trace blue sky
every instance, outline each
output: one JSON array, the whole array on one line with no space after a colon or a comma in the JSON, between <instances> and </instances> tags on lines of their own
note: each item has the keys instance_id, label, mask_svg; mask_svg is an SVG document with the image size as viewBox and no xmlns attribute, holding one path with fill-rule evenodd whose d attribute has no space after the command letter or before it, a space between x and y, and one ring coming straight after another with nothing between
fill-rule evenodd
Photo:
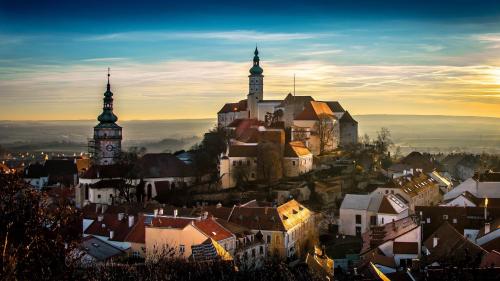
<instances>
[{"instance_id":1,"label":"blue sky","mask_svg":"<svg viewBox=\"0 0 500 281\"><path fill-rule=\"evenodd\" d=\"M475 115L500 117L500 5L494 1L274 1L255 1L242 3L231 1L47 1L0 1L0 99L0 119L92 119L98 114L108 66L112 68L112 84L116 97L116 109L121 119L160 119L213 117L223 103L243 99L247 92L247 77L253 49L258 43L265 77L265 97L270 98L284 97L292 89L293 73L297 75L297 93L315 96L317 100L338 100L352 113Z\"/></svg>"}]
</instances>

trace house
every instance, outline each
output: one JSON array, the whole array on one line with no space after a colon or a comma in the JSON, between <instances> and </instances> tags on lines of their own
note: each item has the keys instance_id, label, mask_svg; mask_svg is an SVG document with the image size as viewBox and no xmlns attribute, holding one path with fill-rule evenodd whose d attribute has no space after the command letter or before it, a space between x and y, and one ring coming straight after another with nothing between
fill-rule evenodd
<instances>
[{"instance_id":1,"label":"house","mask_svg":"<svg viewBox=\"0 0 500 281\"><path fill-rule=\"evenodd\" d=\"M387 224L393 221L401 219L409 215L409 209L405 200L398 195L390 194L385 195L375 194L368 194L364 195L354 194L346 194L340 208L339 215L340 221L339 232L346 235L357 236L361 236L361 234L369 230L370 227Z\"/></svg>"},{"instance_id":2,"label":"house","mask_svg":"<svg viewBox=\"0 0 500 281\"><path fill-rule=\"evenodd\" d=\"M46 169L42 164L38 163L34 163L25 168L23 177L24 177L25 182L29 183L31 185L39 189L41 189L47 186L48 182L48 173Z\"/></svg>"},{"instance_id":3,"label":"house","mask_svg":"<svg viewBox=\"0 0 500 281\"><path fill-rule=\"evenodd\" d=\"M151 217L150 224L146 226L145 232L146 250L146 258L150 259L154 259L164 254L173 255L173 256L186 259L193 258L196 259L196 252L201 251L203 247L195 247L204 244L212 244L209 248L214 247L218 249L217 253L222 253L225 259L225 253L230 251L236 247L236 236L222 226L213 218L206 216L196 218L188 217L179 217L174 212L174 216L166 216L158 214ZM198 261L201 258L198 254ZM224 248L224 252L219 250Z\"/></svg>"},{"instance_id":4,"label":"house","mask_svg":"<svg viewBox=\"0 0 500 281\"><path fill-rule=\"evenodd\" d=\"M421 218L423 230L423 238L426 239L445 222L447 222L457 230L460 234L475 243L480 231L484 227L486 223L494 221L500 217L500 208L488 207L490 208L478 207L448 206L417 206L414 213Z\"/></svg>"},{"instance_id":5,"label":"house","mask_svg":"<svg viewBox=\"0 0 500 281\"><path fill-rule=\"evenodd\" d=\"M110 262L125 255L125 253L123 250L108 243L91 235L84 237L79 247L73 252L72 256L78 259L78 264L84 267L91 266L100 263L105 263Z\"/></svg>"},{"instance_id":6,"label":"house","mask_svg":"<svg viewBox=\"0 0 500 281\"><path fill-rule=\"evenodd\" d=\"M305 143L306 147L310 149L313 154L317 155L321 153L330 151L338 147L340 139L340 132L338 119L331 110L327 103L323 102L310 101L309 103L306 103L303 111L294 118L291 136L291 141L301 141Z\"/></svg>"},{"instance_id":7,"label":"house","mask_svg":"<svg viewBox=\"0 0 500 281\"><path fill-rule=\"evenodd\" d=\"M444 200L442 204L439 205L444 206L452 206L473 207L484 207L486 202L486 198L480 198L476 196L468 191L465 191L456 197L446 200ZM488 198L488 206L497 208L500 207L500 198Z\"/></svg>"},{"instance_id":8,"label":"house","mask_svg":"<svg viewBox=\"0 0 500 281\"><path fill-rule=\"evenodd\" d=\"M339 119L339 145L343 147L354 144L358 143L358 122L350 115L348 111L345 111ZM331 109L330 103L332 102L327 102ZM335 113L337 112L333 109L331 110Z\"/></svg>"},{"instance_id":9,"label":"house","mask_svg":"<svg viewBox=\"0 0 500 281\"><path fill-rule=\"evenodd\" d=\"M283 172L285 177L296 177L303 174L307 173L311 171L313 167L313 154L309 150L304 144L303 142L297 141L287 143L285 147L285 151L283 161Z\"/></svg>"},{"instance_id":10,"label":"house","mask_svg":"<svg viewBox=\"0 0 500 281\"><path fill-rule=\"evenodd\" d=\"M476 237L476 244L480 245L481 246L492 242L496 240L500 239L500 218L498 218L490 222L485 222L484 226L480 229Z\"/></svg>"},{"instance_id":11,"label":"house","mask_svg":"<svg viewBox=\"0 0 500 281\"><path fill-rule=\"evenodd\" d=\"M234 121L238 119L244 119L249 118L249 112L247 108L247 100L242 100L236 103L227 103L221 108L217 114L218 127L226 127Z\"/></svg>"},{"instance_id":12,"label":"house","mask_svg":"<svg viewBox=\"0 0 500 281\"><path fill-rule=\"evenodd\" d=\"M479 198L500 198L500 172L487 171L483 173L477 173L472 177L468 178L443 196L444 200L448 200L454 198L467 191L475 196Z\"/></svg>"},{"instance_id":13,"label":"house","mask_svg":"<svg viewBox=\"0 0 500 281\"><path fill-rule=\"evenodd\" d=\"M116 200L119 193L119 188L125 184L132 184L125 181L127 172L131 168L121 165L116 164L112 165L93 165L79 176L79 183L75 188L75 197L76 205L79 209L90 203L107 204L118 203Z\"/></svg>"},{"instance_id":14,"label":"house","mask_svg":"<svg viewBox=\"0 0 500 281\"><path fill-rule=\"evenodd\" d=\"M429 173L433 171L437 167L435 162L433 158L430 154L425 153L423 154L417 151L413 151L406 156L402 159L401 159L400 163L408 166L415 171L419 170L425 173Z\"/></svg>"},{"instance_id":15,"label":"house","mask_svg":"<svg viewBox=\"0 0 500 281\"><path fill-rule=\"evenodd\" d=\"M78 173L77 166L74 160L45 160L44 166L47 172L48 176L48 186L54 186L56 185L69 187L70 186L76 186L78 182Z\"/></svg>"},{"instance_id":16,"label":"house","mask_svg":"<svg viewBox=\"0 0 500 281\"><path fill-rule=\"evenodd\" d=\"M414 174L409 174L392 180L387 184L374 190L372 193L385 194L397 194L407 201L411 211L415 211L415 206L426 206L435 205L441 202L442 196L437 182L426 174L422 172L418 172Z\"/></svg>"},{"instance_id":17,"label":"house","mask_svg":"<svg viewBox=\"0 0 500 281\"><path fill-rule=\"evenodd\" d=\"M360 254L363 260L370 260L377 255L380 261L372 263L385 266L388 269L380 268L384 273L394 272L390 269L395 269L399 267L411 267L412 260L420 257L421 237L421 228L415 216L411 216L391 222L381 226L376 226L362 235L363 245Z\"/></svg>"},{"instance_id":18,"label":"house","mask_svg":"<svg viewBox=\"0 0 500 281\"><path fill-rule=\"evenodd\" d=\"M308 240L315 237L314 213L293 199L277 207L273 207L266 204L262 206L254 200L238 206L234 206L227 211L222 213L228 214L225 220L234 224L243 226L251 230L254 234L261 233L269 255L274 255L283 258L291 257L289 258L304 256ZM225 207L220 207L219 210Z\"/></svg>"},{"instance_id":19,"label":"house","mask_svg":"<svg viewBox=\"0 0 500 281\"><path fill-rule=\"evenodd\" d=\"M451 180L447 178L443 175L437 171L434 171L427 174L436 181L442 193L444 194L448 192L453 188L453 184Z\"/></svg>"},{"instance_id":20,"label":"house","mask_svg":"<svg viewBox=\"0 0 500 281\"><path fill-rule=\"evenodd\" d=\"M144 182L144 192L145 198L142 200L150 200L162 193L173 189L186 187L194 184L197 180L197 175L195 169L190 165L181 160L171 153L149 153L142 156L135 165L138 172L137 178Z\"/></svg>"},{"instance_id":21,"label":"house","mask_svg":"<svg viewBox=\"0 0 500 281\"><path fill-rule=\"evenodd\" d=\"M312 271L318 276L320 280L326 280L328 281L333 280L334 274L334 260L333 260L327 256L324 250L319 248L315 246L315 250L313 254L307 253L305 261L311 271Z\"/></svg>"},{"instance_id":22,"label":"house","mask_svg":"<svg viewBox=\"0 0 500 281\"><path fill-rule=\"evenodd\" d=\"M423 243L424 247L425 261L428 264L435 266L441 266L450 264L463 266L472 265L475 263L480 264L482 259L487 253L487 251L467 239L460 233L448 222L443 222L441 226L428 237Z\"/></svg>"}]
</instances>

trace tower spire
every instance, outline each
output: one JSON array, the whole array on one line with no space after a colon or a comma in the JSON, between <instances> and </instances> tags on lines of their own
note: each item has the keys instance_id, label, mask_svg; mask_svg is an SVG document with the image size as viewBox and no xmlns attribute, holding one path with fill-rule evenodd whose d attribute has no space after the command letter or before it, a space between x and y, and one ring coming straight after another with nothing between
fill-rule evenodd
<instances>
[{"instance_id":1,"label":"tower spire","mask_svg":"<svg viewBox=\"0 0 500 281\"><path fill-rule=\"evenodd\" d=\"M107 82L107 90L110 91L110 68L108 67Z\"/></svg>"}]
</instances>

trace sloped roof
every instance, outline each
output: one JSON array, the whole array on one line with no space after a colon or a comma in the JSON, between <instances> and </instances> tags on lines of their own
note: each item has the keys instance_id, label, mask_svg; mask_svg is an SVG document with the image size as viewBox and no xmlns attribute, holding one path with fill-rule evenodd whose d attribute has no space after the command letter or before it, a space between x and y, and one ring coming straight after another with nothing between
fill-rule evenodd
<instances>
[{"instance_id":1,"label":"sloped roof","mask_svg":"<svg viewBox=\"0 0 500 281\"><path fill-rule=\"evenodd\" d=\"M286 105L290 105L294 104L298 105L308 103L306 102L314 101L314 99L310 96L295 96L290 93L289 93L281 103L281 104L276 107L285 107Z\"/></svg>"},{"instance_id":2,"label":"sloped roof","mask_svg":"<svg viewBox=\"0 0 500 281\"><path fill-rule=\"evenodd\" d=\"M118 214L103 214L103 220L101 221L96 220L85 230L85 234L89 234L92 235L109 237L111 229L114 232L113 239L109 239L112 241L124 241L130 232L132 231L133 227L129 227L127 215L122 220L118 220ZM138 223L135 219L134 224Z\"/></svg>"},{"instance_id":3,"label":"sloped roof","mask_svg":"<svg viewBox=\"0 0 500 281\"><path fill-rule=\"evenodd\" d=\"M168 153L150 153L145 155L139 159L137 165L139 169L140 173L143 178L153 178L176 177L188 177L196 175L193 168L172 154Z\"/></svg>"},{"instance_id":4,"label":"sloped roof","mask_svg":"<svg viewBox=\"0 0 500 281\"><path fill-rule=\"evenodd\" d=\"M310 101L310 102L305 104L305 107L303 111L297 115L294 119L297 120L319 120L320 116L325 115L333 117L334 115L333 113L327 104L323 102Z\"/></svg>"},{"instance_id":5,"label":"sloped roof","mask_svg":"<svg viewBox=\"0 0 500 281\"><path fill-rule=\"evenodd\" d=\"M444 261L453 261L464 260L466 256L465 253L472 257L476 257L478 254L483 255L487 253L487 251L468 240L451 225L446 221L423 243L430 253L427 257L428 263ZM434 238L438 238L437 246L433 248L433 242Z\"/></svg>"},{"instance_id":6,"label":"sloped roof","mask_svg":"<svg viewBox=\"0 0 500 281\"><path fill-rule=\"evenodd\" d=\"M181 229L185 227L195 221L195 219L193 218L183 218L175 217L177 218L171 217L160 216L152 218L150 226L154 227L163 228L172 228Z\"/></svg>"},{"instance_id":7,"label":"sloped roof","mask_svg":"<svg viewBox=\"0 0 500 281\"><path fill-rule=\"evenodd\" d=\"M277 210L280 216L280 218L285 229L288 230L292 228L306 220L314 214L310 210L305 207L296 200L293 199L277 207Z\"/></svg>"},{"instance_id":8,"label":"sloped roof","mask_svg":"<svg viewBox=\"0 0 500 281\"><path fill-rule=\"evenodd\" d=\"M424 191L429 186L437 185L437 182L432 178L428 176L424 173L415 173L417 174L401 177L393 180L386 185L386 187L391 188L398 188L410 196L415 196Z\"/></svg>"},{"instance_id":9,"label":"sloped roof","mask_svg":"<svg viewBox=\"0 0 500 281\"><path fill-rule=\"evenodd\" d=\"M46 169L42 164L38 163L33 163L35 164L30 164L25 170L25 178L34 178L47 177L48 175L48 173Z\"/></svg>"},{"instance_id":10,"label":"sloped roof","mask_svg":"<svg viewBox=\"0 0 500 281\"><path fill-rule=\"evenodd\" d=\"M83 238L80 249L97 261L102 262L112 258L118 256L125 254L125 252L109 243L107 243L102 240L91 235Z\"/></svg>"},{"instance_id":11,"label":"sloped roof","mask_svg":"<svg viewBox=\"0 0 500 281\"><path fill-rule=\"evenodd\" d=\"M366 210L374 211L374 212L378 211L383 197L383 195L377 194L369 195L371 194L346 194L340 208L343 209Z\"/></svg>"},{"instance_id":12,"label":"sloped roof","mask_svg":"<svg viewBox=\"0 0 500 281\"><path fill-rule=\"evenodd\" d=\"M52 176L58 176L73 175L78 173L77 167L74 161L72 160L49 160L45 161L44 166L48 174Z\"/></svg>"},{"instance_id":13,"label":"sloped roof","mask_svg":"<svg viewBox=\"0 0 500 281\"><path fill-rule=\"evenodd\" d=\"M269 207L244 207L234 206L231 215L228 220L229 222L242 225L250 229L255 230L283 231L286 231L280 218L280 214L278 213L277 208Z\"/></svg>"},{"instance_id":14,"label":"sloped roof","mask_svg":"<svg viewBox=\"0 0 500 281\"><path fill-rule=\"evenodd\" d=\"M120 165L117 164L113 165L92 165L88 170L84 172L81 178L89 179L108 178L117 178L124 177L126 173L126 172L129 168L123 165Z\"/></svg>"},{"instance_id":15,"label":"sloped roof","mask_svg":"<svg viewBox=\"0 0 500 281\"><path fill-rule=\"evenodd\" d=\"M378 211L378 213L391 214L398 214L408 209L408 206L398 197L392 194L387 194L389 195L384 195L380 204Z\"/></svg>"},{"instance_id":16,"label":"sloped roof","mask_svg":"<svg viewBox=\"0 0 500 281\"><path fill-rule=\"evenodd\" d=\"M219 110L218 114L220 113L237 112L242 111L246 111L247 109L247 100L242 100L236 103L227 103Z\"/></svg>"},{"instance_id":17,"label":"sloped roof","mask_svg":"<svg viewBox=\"0 0 500 281\"><path fill-rule=\"evenodd\" d=\"M353 123L358 124L358 122L352 117L348 111L346 111L339 120L339 121L341 124L344 123Z\"/></svg>"},{"instance_id":18,"label":"sloped roof","mask_svg":"<svg viewBox=\"0 0 500 281\"><path fill-rule=\"evenodd\" d=\"M415 169L423 169L423 171L427 173L432 172L435 167L430 155L428 154L423 154L417 151L413 151L403 158L400 162L408 165Z\"/></svg>"},{"instance_id":19,"label":"sloped roof","mask_svg":"<svg viewBox=\"0 0 500 281\"><path fill-rule=\"evenodd\" d=\"M345 111L338 101L324 101L324 103L326 103L328 105L332 112L336 113L337 112L345 112Z\"/></svg>"},{"instance_id":20,"label":"sloped roof","mask_svg":"<svg viewBox=\"0 0 500 281\"><path fill-rule=\"evenodd\" d=\"M257 147L257 145L231 145L229 149L229 152L228 156L231 157L257 157L258 152Z\"/></svg>"},{"instance_id":21,"label":"sloped roof","mask_svg":"<svg viewBox=\"0 0 500 281\"><path fill-rule=\"evenodd\" d=\"M287 157L297 157L310 155L312 154L309 149L305 146L303 142L299 141L293 141L293 142L286 143L284 156Z\"/></svg>"},{"instance_id":22,"label":"sloped roof","mask_svg":"<svg viewBox=\"0 0 500 281\"><path fill-rule=\"evenodd\" d=\"M194 224L196 228L197 228L210 238L216 241L219 241L233 237L232 233L225 228L217 222L216 221L216 220L212 218L207 218L209 219L198 220L200 221L194 221Z\"/></svg>"},{"instance_id":23,"label":"sloped roof","mask_svg":"<svg viewBox=\"0 0 500 281\"><path fill-rule=\"evenodd\" d=\"M363 242L361 253L362 255L376 248L380 245L388 241L393 240L400 236L405 234L419 227L418 226L413 217L409 216L399 220L394 221L390 223L380 226L375 227L366 232L362 234Z\"/></svg>"},{"instance_id":24,"label":"sloped roof","mask_svg":"<svg viewBox=\"0 0 500 281\"><path fill-rule=\"evenodd\" d=\"M218 259L225 261L229 261L233 259L231 255L216 241L210 238L209 238L200 244L192 246L192 259L198 262L202 261L212 261Z\"/></svg>"}]
</instances>

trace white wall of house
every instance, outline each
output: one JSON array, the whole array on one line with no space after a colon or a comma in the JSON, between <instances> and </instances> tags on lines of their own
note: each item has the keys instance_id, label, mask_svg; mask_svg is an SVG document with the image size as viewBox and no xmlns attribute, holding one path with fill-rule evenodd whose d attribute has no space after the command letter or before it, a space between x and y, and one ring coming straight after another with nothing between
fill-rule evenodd
<instances>
[{"instance_id":1,"label":"white wall of house","mask_svg":"<svg viewBox=\"0 0 500 281\"><path fill-rule=\"evenodd\" d=\"M455 206L470 207L474 207L477 205L466 198L463 196L461 195L456 198L446 203L441 204L441 206Z\"/></svg>"},{"instance_id":2,"label":"white wall of house","mask_svg":"<svg viewBox=\"0 0 500 281\"><path fill-rule=\"evenodd\" d=\"M237 112L218 113L218 126L222 127L226 127L227 126L232 122L237 119L245 119L249 117L249 115L248 111L235 111Z\"/></svg>"},{"instance_id":3,"label":"white wall of house","mask_svg":"<svg viewBox=\"0 0 500 281\"><path fill-rule=\"evenodd\" d=\"M89 187L89 195L88 202L93 203L107 204L111 204L113 199L113 198L117 198L118 193L117 192L114 188L93 188Z\"/></svg>"},{"instance_id":4,"label":"white wall of house","mask_svg":"<svg viewBox=\"0 0 500 281\"><path fill-rule=\"evenodd\" d=\"M257 180L257 165L256 161L257 161L256 157L229 157L220 160L219 173L221 180L221 184L223 189L235 187L236 186L236 182L234 178L234 170L241 168L245 169L248 173L248 177L250 181Z\"/></svg>"},{"instance_id":5,"label":"white wall of house","mask_svg":"<svg viewBox=\"0 0 500 281\"><path fill-rule=\"evenodd\" d=\"M297 157L285 157L283 160L284 176L287 177L296 177L302 174L304 174L312 170L313 164L313 156L314 155L310 154L309 155Z\"/></svg>"},{"instance_id":6,"label":"white wall of house","mask_svg":"<svg viewBox=\"0 0 500 281\"><path fill-rule=\"evenodd\" d=\"M356 236L356 227L361 227L361 234L369 230L370 222L370 216L376 216L376 213L369 211L365 210L343 209L341 207L339 214L340 222L339 229L339 233L347 235ZM361 215L361 223L356 223L356 215Z\"/></svg>"}]
</instances>

